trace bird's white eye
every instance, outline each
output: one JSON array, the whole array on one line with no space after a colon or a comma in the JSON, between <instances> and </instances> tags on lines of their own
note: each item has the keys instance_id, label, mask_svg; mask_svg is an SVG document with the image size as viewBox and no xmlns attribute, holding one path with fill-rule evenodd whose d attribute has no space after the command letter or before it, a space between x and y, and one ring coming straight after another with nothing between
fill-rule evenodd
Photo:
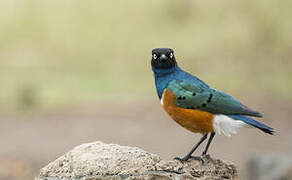
<instances>
[{"instance_id":1,"label":"bird's white eye","mask_svg":"<svg viewBox=\"0 0 292 180\"><path fill-rule=\"evenodd\" d=\"M155 54L153 54L153 59L157 59L157 55Z\"/></svg>"},{"instance_id":2,"label":"bird's white eye","mask_svg":"<svg viewBox=\"0 0 292 180\"><path fill-rule=\"evenodd\" d=\"M170 53L170 57L172 60L173 57L173 53Z\"/></svg>"}]
</instances>

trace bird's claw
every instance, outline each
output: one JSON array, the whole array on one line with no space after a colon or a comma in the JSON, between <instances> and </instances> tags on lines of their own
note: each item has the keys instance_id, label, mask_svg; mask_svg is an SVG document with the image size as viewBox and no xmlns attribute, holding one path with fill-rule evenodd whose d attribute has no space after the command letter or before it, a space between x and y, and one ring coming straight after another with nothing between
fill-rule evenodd
<instances>
[{"instance_id":1,"label":"bird's claw","mask_svg":"<svg viewBox=\"0 0 292 180\"><path fill-rule=\"evenodd\" d=\"M202 157L208 160L211 160L211 156L208 154L202 154Z\"/></svg>"},{"instance_id":2,"label":"bird's claw","mask_svg":"<svg viewBox=\"0 0 292 180\"><path fill-rule=\"evenodd\" d=\"M200 156L186 156L182 158L176 157L175 156L174 160L177 160L183 163L189 160L190 159L192 159L197 160L202 162L203 165L204 161L202 157Z\"/></svg>"},{"instance_id":3,"label":"bird's claw","mask_svg":"<svg viewBox=\"0 0 292 180\"><path fill-rule=\"evenodd\" d=\"M174 160L179 160L177 161L183 162L187 161L187 159L178 157L175 157Z\"/></svg>"}]
</instances>

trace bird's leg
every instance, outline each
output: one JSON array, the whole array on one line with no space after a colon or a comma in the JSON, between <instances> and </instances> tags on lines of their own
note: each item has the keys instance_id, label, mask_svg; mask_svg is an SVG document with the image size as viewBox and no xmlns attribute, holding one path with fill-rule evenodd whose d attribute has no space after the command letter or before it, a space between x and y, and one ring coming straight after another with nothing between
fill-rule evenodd
<instances>
[{"instance_id":1,"label":"bird's leg","mask_svg":"<svg viewBox=\"0 0 292 180\"><path fill-rule=\"evenodd\" d=\"M204 152L203 150L202 156L207 156L205 157L210 158L209 154L208 156L207 153L208 149L215 135L215 132L212 132L210 135L209 140L208 138L208 142L206 146Z\"/></svg>"},{"instance_id":2,"label":"bird's leg","mask_svg":"<svg viewBox=\"0 0 292 180\"><path fill-rule=\"evenodd\" d=\"M202 159L201 157L193 156L192 157L193 152L197 149L204 140L208 138L207 137L208 133L205 133L197 144L193 146L193 147L189 153L185 156L183 158L179 158L177 157L174 159L178 160L183 161L181 162L186 161L191 158L199 160L203 160Z\"/></svg>"}]
</instances>

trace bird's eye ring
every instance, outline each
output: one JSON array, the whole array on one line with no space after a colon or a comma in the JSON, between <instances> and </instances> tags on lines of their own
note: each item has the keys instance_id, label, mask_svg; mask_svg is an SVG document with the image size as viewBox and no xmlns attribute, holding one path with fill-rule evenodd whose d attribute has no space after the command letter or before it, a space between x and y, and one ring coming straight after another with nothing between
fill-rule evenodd
<instances>
[{"instance_id":1,"label":"bird's eye ring","mask_svg":"<svg viewBox=\"0 0 292 180\"><path fill-rule=\"evenodd\" d=\"M173 57L173 53L170 53L170 57L172 60Z\"/></svg>"},{"instance_id":2,"label":"bird's eye ring","mask_svg":"<svg viewBox=\"0 0 292 180\"><path fill-rule=\"evenodd\" d=\"M157 59L157 55L155 54L153 54L153 59Z\"/></svg>"}]
</instances>

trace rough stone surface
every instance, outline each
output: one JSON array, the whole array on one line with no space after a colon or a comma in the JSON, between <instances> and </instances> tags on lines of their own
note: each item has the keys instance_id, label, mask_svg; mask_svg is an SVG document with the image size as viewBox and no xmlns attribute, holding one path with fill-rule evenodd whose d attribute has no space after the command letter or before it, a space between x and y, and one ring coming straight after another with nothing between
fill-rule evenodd
<instances>
[{"instance_id":1,"label":"rough stone surface","mask_svg":"<svg viewBox=\"0 0 292 180\"><path fill-rule=\"evenodd\" d=\"M233 164L214 159L208 160L205 159L205 163L195 160L190 160L184 163L176 160L164 161L157 155L146 152L140 148L123 146L112 144L105 144L101 142L95 142L93 143L84 144L75 148L40 170L40 175L35 179L40 180L96 180L109 179L107 180L134 179L148 180L157 179L191 179L206 180L237 179L237 170Z\"/></svg>"}]
</instances>

